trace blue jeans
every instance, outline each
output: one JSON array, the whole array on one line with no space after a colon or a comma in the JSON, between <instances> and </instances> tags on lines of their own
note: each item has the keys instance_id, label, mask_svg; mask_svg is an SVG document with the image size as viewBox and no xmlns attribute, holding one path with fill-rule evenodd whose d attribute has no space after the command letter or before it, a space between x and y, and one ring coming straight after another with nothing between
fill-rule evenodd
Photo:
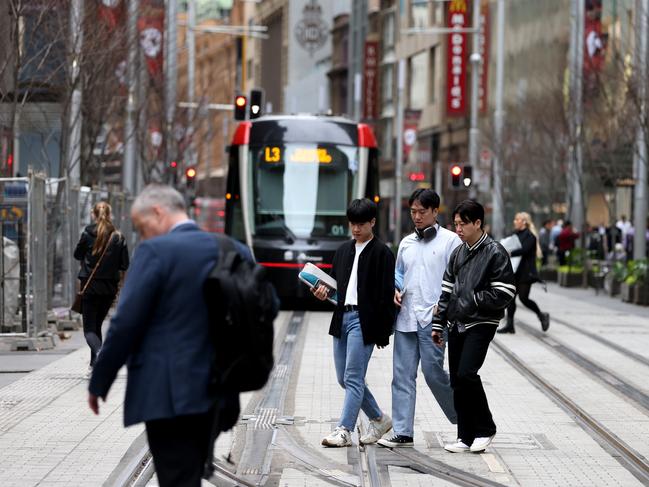
<instances>
[{"instance_id":1,"label":"blue jeans","mask_svg":"<svg viewBox=\"0 0 649 487\"><path fill-rule=\"evenodd\" d=\"M432 324L423 328L418 326L417 332L395 332L393 362L392 401L393 425L395 434L412 437L414 433L414 422L416 395L416 385L417 371L420 359L422 370L427 384L447 418L453 424L457 423L457 417L454 406L453 397L453 392L450 385L449 376L443 368L444 360L444 349L435 345L431 339Z\"/></svg>"},{"instance_id":2,"label":"blue jeans","mask_svg":"<svg viewBox=\"0 0 649 487\"><path fill-rule=\"evenodd\" d=\"M338 426L342 426L353 432L360 409L371 419L382 417L382 412L375 399L366 385L365 378L368 364L374 348L373 344L365 345L363 339L359 318L357 311L344 313L340 339L334 336L333 343L334 359L338 383L345 389L345 398L342 413Z\"/></svg>"}]
</instances>

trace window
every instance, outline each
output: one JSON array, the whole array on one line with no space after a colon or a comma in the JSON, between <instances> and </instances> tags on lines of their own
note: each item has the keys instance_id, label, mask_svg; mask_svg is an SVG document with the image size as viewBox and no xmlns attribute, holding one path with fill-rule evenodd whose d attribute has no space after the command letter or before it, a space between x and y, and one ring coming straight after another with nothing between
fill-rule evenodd
<instances>
[{"instance_id":1,"label":"window","mask_svg":"<svg viewBox=\"0 0 649 487\"><path fill-rule=\"evenodd\" d=\"M430 16L429 11L429 4L428 0L411 0L410 9L411 27L420 27L422 28L429 27Z\"/></svg>"},{"instance_id":2,"label":"window","mask_svg":"<svg viewBox=\"0 0 649 487\"><path fill-rule=\"evenodd\" d=\"M422 109L427 105L428 101L428 52L421 52L411 57L409 61L409 108L417 110Z\"/></svg>"},{"instance_id":3,"label":"window","mask_svg":"<svg viewBox=\"0 0 649 487\"><path fill-rule=\"evenodd\" d=\"M382 94L381 98L383 107L384 109L392 105L393 100L394 82L394 65L390 64L386 65L382 68L381 81L381 90Z\"/></svg>"},{"instance_id":4,"label":"window","mask_svg":"<svg viewBox=\"0 0 649 487\"><path fill-rule=\"evenodd\" d=\"M382 38L384 52L394 47L395 39L395 17L393 11L384 16L383 21L383 26Z\"/></svg>"},{"instance_id":5,"label":"window","mask_svg":"<svg viewBox=\"0 0 649 487\"><path fill-rule=\"evenodd\" d=\"M435 103L435 90L436 78L435 74L436 66L436 47L432 47L429 52L428 78L428 103Z\"/></svg>"}]
</instances>

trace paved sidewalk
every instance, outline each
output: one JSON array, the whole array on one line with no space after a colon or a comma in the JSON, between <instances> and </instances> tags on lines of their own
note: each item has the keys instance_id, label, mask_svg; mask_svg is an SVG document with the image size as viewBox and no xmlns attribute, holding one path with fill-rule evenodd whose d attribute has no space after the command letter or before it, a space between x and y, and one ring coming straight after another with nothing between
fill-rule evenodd
<instances>
[{"instance_id":1,"label":"paved sidewalk","mask_svg":"<svg viewBox=\"0 0 649 487\"><path fill-rule=\"evenodd\" d=\"M94 416L87 406L87 380L83 377L87 368L88 353L84 347L30 374L0 390L0 449L2 456L0 467L0 485L4 487L43 486L100 486L109 476L131 444L143 430L140 425L126 429L122 426L122 406L125 384L125 374L121 372L112 388L107 402L101 404L100 416Z\"/></svg>"},{"instance_id":2,"label":"paved sidewalk","mask_svg":"<svg viewBox=\"0 0 649 487\"><path fill-rule=\"evenodd\" d=\"M640 483L587 433L574 422L572 417L541 392L492 349L481 372L498 431L494 444L483 454L451 454L442 450L443 443L455 439L456 428L447 421L419 373L415 425L415 448L431 458L502 484L527 486L604 485L634 486ZM331 468L348 465L348 449L328 449L320 446L320 439L335 427L343 401L343 391L336 382L332 357L332 342L327 333L331 313L311 313L306 331L305 349L302 355L293 411L288 407L285 413L296 415L296 431L313 452L329 459ZM598 383L572 364L554 354L532 336L521 331L515 335L500 336L496 338L563 391L572 397L644 455L648 457L649 417L625 402L623 397ZM647 357L649 338L648 309L610 302L588 290L572 290L568 293L558 287L551 287L547 295L535 287L532 297L552 315L607 329L609 338L618 341L617 334L611 337L611 326L617 322L621 345ZM387 412L391 412L392 345L385 350L375 350L369 366L367 381L380 406ZM402 468L390 466L391 486L444 485L440 480ZM279 484L288 487L319 485L319 480L307 473L296 469L286 469ZM627 363L631 377L639 381L649 371ZM554 322L549 332L570 340L565 328ZM516 316L536 326L535 319L520 306ZM579 344L584 352L597 346L582 339ZM646 380L638 384L646 387Z\"/></svg>"}]
</instances>

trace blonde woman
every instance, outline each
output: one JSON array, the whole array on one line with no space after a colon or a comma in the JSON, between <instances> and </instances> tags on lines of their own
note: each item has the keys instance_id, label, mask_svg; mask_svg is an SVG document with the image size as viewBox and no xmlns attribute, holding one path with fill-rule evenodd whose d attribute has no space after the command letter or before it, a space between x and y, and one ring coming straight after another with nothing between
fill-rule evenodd
<instances>
[{"instance_id":1,"label":"blonde woman","mask_svg":"<svg viewBox=\"0 0 649 487\"><path fill-rule=\"evenodd\" d=\"M92 212L93 223L85 228L76 247L74 254L74 258L82 262L78 276L80 283L80 289L85 289L82 299L82 311L84 335L91 352L89 372L93 367L102 344L102 324L117 294L120 280L120 273L127 270L129 263L128 249L125 240L115 227L112 221L111 208L108 203L102 201L94 205ZM90 283L85 287L91 275Z\"/></svg>"},{"instance_id":2,"label":"blonde woman","mask_svg":"<svg viewBox=\"0 0 649 487\"><path fill-rule=\"evenodd\" d=\"M539 319L543 331L547 331L550 323L549 314L541 311L536 303L528 297L533 283L540 281L536 267L536 258L543 256L538 241L538 234L529 214L525 212L516 213L513 223L515 232L521 243L521 247L511 252L511 257L520 256L521 260L515 274L515 281L518 297L522 303L536 314ZM515 333L514 322L514 316L516 309L516 298L510 302L507 311L507 319L506 326L498 330L498 333Z\"/></svg>"}]
</instances>

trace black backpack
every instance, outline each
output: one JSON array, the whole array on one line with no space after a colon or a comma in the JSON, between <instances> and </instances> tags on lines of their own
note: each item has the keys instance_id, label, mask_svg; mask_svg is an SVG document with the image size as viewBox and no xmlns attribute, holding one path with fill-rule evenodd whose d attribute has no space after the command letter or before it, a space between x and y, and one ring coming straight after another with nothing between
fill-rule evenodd
<instances>
[{"instance_id":1,"label":"black backpack","mask_svg":"<svg viewBox=\"0 0 649 487\"><path fill-rule=\"evenodd\" d=\"M210 332L215 348L215 358L212 371L211 388L213 392L243 392L261 389L266 383L273 367L273 321L277 314L277 300L274 288L268 279L264 268L244 258L237 250L233 240L223 235L216 235L216 240L219 247L219 259L203 285L204 296L207 304L211 327Z\"/></svg>"}]
</instances>

